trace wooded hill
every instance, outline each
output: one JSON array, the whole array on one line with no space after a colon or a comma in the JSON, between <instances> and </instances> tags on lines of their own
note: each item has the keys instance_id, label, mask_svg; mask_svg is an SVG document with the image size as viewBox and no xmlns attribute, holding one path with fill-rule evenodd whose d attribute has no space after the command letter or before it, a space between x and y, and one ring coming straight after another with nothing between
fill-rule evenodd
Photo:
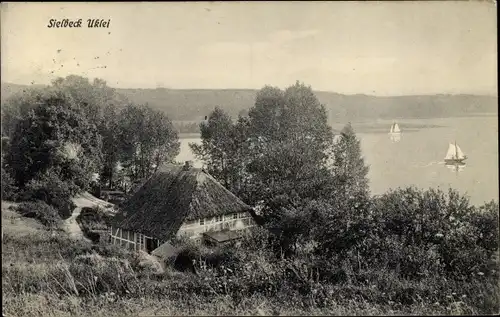
<instances>
[{"instance_id":1,"label":"wooded hill","mask_svg":"<svg viewBox=\"0 0 500 317\"><path fill-rule=\"evenodd\" d=\"M345 95L332 92L314 91L318 98L325 106L329 114L330 122L341 122L377 119L424 118L467 116L479 113L497 113L498 97L481 95L450 95L446 94L432 95L392 96L384 97L360 94L354 95ZM244 114L254 103L257 90L251 89L177 89L158 88L154 89L115 89L121 94L132 102L142 104L146 103L154 109L165 111L172 120L179 121L194 121L198 122L218 106L235 118L240 114ZM1 84L1 103L15 93L31 87L43 87L35 85L31 86L6 83Z\"/></svg>"}]
</instances>

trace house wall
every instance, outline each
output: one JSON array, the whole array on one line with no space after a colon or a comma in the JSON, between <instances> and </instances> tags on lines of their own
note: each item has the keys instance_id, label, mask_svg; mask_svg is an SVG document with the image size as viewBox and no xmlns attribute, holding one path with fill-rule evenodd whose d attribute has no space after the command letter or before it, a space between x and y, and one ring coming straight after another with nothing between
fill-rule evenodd
<instances>
[{"instance_id":1,"label":"house wall","mask_svg":"<svg viewBox=\"0 0 500 317\"><path fill-rule=\"evenodd\" d=\"M192 239L201 239L203 232L229 230L240 230L251 227L255 225L254 220L248 212L243 212L241 213L236 213L219 216L200 219L184 222L177 233L177 237L186 236Z\"/></svg>"},{"instance_id":2,"label":"house wall","mask_svg":"<svg viewBox=\"0 0 500 317\"><path fill-rule=\"evenodd\" d=\"M254 220L248 212L243 212L219 216L200 219L192 221L184 222L177 233L177 237L186 236L192 239L201 239L204 232L212 231L233 230L241 230L255 226ZM146 251L146 239L153 239L152 237L136 232L134 232L114 227L109 228L110 243L129 249L137 251L141 250ZM163 242L156 239L159 246Z\"/></svg>"},{"instance_id":3,"label":"house wall","mask_svg":"<svg viewBox=\"0 0 500 317\"><path fill-rule=\"evenodd\" d=\"M146 251L146 239L153 239L153 238L140 233L130 231L115 227L111 227L109 231L110 237L110 243L121 246L131 250L140 251L138 250ZM156 239L153 240L156 240L158 245L160 245L160 241Z\"/></svg>"}]
</instances>

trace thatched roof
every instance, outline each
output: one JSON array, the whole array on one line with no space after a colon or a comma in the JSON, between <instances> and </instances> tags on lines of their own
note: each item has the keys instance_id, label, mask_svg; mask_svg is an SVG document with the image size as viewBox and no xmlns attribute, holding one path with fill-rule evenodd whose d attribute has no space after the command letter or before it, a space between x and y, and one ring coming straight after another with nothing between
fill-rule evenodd
<instances>
[{"instance_id":1,"label":"thatched roof","mask_svg":"<svg viewBox=\"0 0 500 317\"><path fill-rule=\"evenodd\" d=\"M120 210L113 220L113 226L119 227L123 229L141 233L165 241L174 236L184 221L235 213L250 211L250 207L225 188L211 176L200 169L192 168L186 170L180 165L165 165L146 182L135 194L122 204Z\"/></svg>"}]
</instances>

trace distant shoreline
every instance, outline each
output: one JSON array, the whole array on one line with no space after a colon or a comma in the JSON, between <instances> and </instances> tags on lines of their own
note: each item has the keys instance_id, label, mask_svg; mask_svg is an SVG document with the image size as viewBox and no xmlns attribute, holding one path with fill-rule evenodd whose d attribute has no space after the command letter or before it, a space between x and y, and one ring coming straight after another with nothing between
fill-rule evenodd
<instances>
[{"instance_id":1,"label":"distant shoreline","mask_svg":"<svg viewBox=\"0 0 500 317\"><path fill-rule=\"evenodd\" d=\"M498 98L498 94L495 92L491 93L481 92L461 92L421 93L399 94L383 94L381 95L364 93L360 92L356 93L339 92L334 90L325 90L319 89L314 91L314 93L320 93L333 94L351 97L367 97L384 98L419 97L443 96L447 97L454 96L466 96L489 97ZM177 88L155 87L124 87L108 86L118 91L132 91L136 92L147 91L187 92L210 92L214 91L231 92L241 92L239 91L256 93L265 86L265 83L262 87L254 88L197 88L193 87L189 88ZM51 82L33 84L8 81L0 81L1 86L17 88L17 90L28 88L45 88L51 86ZM63 78L65 76L59 76Z\"/></svg>"},{"instance_id":2,"label":"distant shoreline","mask_svg":"<svg viewBox=\"0 0 500 317\"><path fill-rule=\"evenodd\" d=\"M357 131L363 133L376 133L382 131L386 132L387 125L392 121L403 122L406 120L420 120L445 118L447 117L433 117L429 118L399 118L392 120L388 119L356 120L351 121ZM424 128L442 128L443 126L434 124L416 123L411 123L405 122L406 133L412 130L416 130ZM472 113L468 115L455 116L450 118L483 117L497 117L499 113L488 112L490 113ZM201 133L192 132L190 133L178 133L179 139L197 139L201 138ZM347 122L329 122L330 125L333 129L337 134Z\"/></svg>"}]
</instances>

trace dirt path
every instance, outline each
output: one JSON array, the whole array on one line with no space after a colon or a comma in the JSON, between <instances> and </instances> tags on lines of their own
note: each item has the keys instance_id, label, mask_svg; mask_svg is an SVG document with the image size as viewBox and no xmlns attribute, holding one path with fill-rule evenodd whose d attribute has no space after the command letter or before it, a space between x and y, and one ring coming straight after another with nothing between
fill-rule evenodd
<instances>
[{"instance_id":1,"label":"dirt path","mask_svg":"<svg viewBox=\"0 0 500 317\"><path fill-rule=\"evenodd\" d=\"M89 241L91 241L85 237L77 221L76 220L77 216L80 214L82 207L78 207L74 209L71 217L65 220L64 226L64 230L69 233L70 236L76 239L83 239Z\"/></svg>"},{"instance_id":2,"label":"dirt path","mask_svg":"<svg viewBox=\"0 0 500 317\"><path fill-rule=\"evenodd\" d=\"M99 206L106 209L113 206L113 204L97 198L86 192L72 199L76 206L70 218L66 219L64 222L64 230L69 233L71 237L78 239L84 239L90 241L84 236L82 231L76 219L80 213L83 207L90 207Z\"/></svg>"}]
</instances>

